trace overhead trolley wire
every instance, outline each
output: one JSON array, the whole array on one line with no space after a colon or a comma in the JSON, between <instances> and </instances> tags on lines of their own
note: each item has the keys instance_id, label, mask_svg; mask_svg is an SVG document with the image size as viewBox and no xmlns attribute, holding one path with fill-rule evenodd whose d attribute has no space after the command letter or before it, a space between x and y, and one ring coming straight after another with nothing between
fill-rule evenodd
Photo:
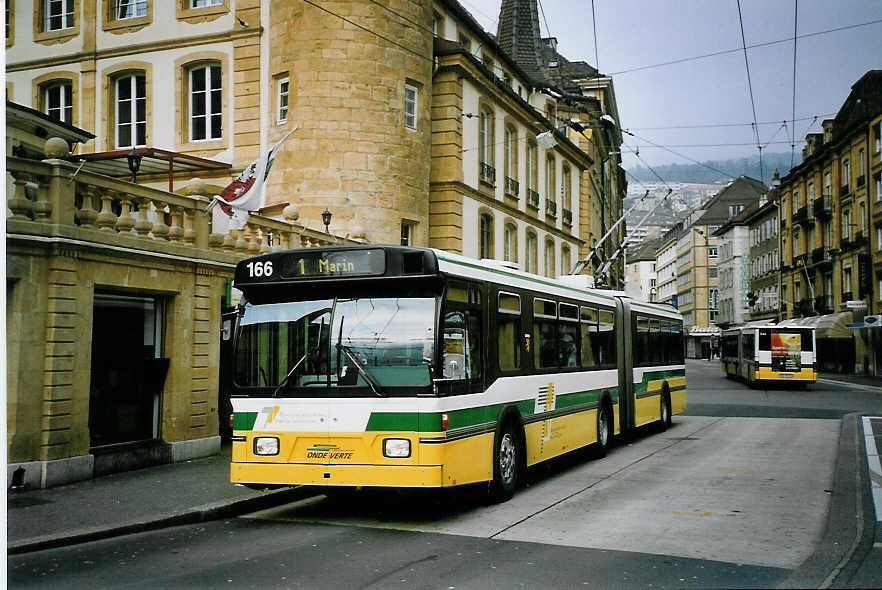
<instances>
[{"instance_id":1,"label":"overhead trolley wire","mask_svg":"<svg viewBox=\"0 0 882 590\"><path fill-rule=\"evenodd\" d=\"M752 86L749 63L744 32L742 13L740 4L740 0L736 0L738 11L743 52L747 76L748 85L753 117L753 127L755 134L757 147L759 151L760 181L763 181L762 147L760 143L759 131L756 125L757 120L754 96Z\"/></svg>"},{"instance_id":2,"label":"overhead trolley wire","mask_svg":"<svg viewBox=\"0 0 882 590\"><path fill-rule=\"evenodd\" d=\"M791 158L790 167L793 169L795 149L795 138L796 128L795 121L796 93L797 41L798 11L798 0L794 0L794 25L793 48L793 62L792 85L792 118L791 141Z\"/></svg>"},{"instance_id":3,"label":"overhead trolley wire","mask_svg":"<svg viewBox=\"0 0 882 590\"><path fill-rule=\"evenodd\" d=\"M664 62L616 71L609 74L611 76L671 65L734 53L741 52L745 48L739 47L739 48L724 50L672 60ZM805 34L795 37L798 39L802 39L851 29L866 26L882 23L882 19L873 20ZM751 49L791 42L794 38L788 37L788 38L755 44L746 46L746 49Z\"/></svg>"}]
</instances>

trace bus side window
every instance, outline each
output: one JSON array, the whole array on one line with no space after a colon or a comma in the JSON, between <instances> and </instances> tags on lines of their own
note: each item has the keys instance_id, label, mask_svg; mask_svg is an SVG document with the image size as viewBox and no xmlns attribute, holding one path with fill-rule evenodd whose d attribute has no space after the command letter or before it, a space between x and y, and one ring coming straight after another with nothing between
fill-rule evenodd
<instances>
[{"instance_id":1,"label":"bus side window","mask_svg":"<svg viewBox=\"0 0 882 590\"><path fill-rule=\"evenodd\" d=\"M559 362L559 366L572 368L578 366L579 321L579 311L578 306L564 303L559 303L559 309L560 323L558 327L560 335Z\"/></svg>"},{"instance_id":2,"label":"bus side window","mask_svg":"<svg viewBox=\"0 0 882 590\"><path fill-rule=\"evenodd\" d=\"M442 330L443 347L442 354L442 377L447 379L467 381L481 378L482 368L481 341L483 341L482 326L482 300L480 288L476 285L471 285L464 282L452 281L448 284Z\"/></svg>"},{"instance_id":3,"label":"bus side window","mask_svg":"<svg viewBox=\"0 0 882 590\"><path fill-rule=\"evenodd\" d=\"M599 314L599 326L598 337L599 347L598 364L602 366L605 365L616 365L616 345L614 315L613 311L600 309Z\"/></svg>"},{"instance_id":4,"label":"bus side window","mask_svg":"<svg viewBox=\"0 0 882 590\"><path fill-rule=\"evenodd\" d=\"M456 311L446 313L444 318L443 333L443 379L469 379L468 351L469 347L467 325L465 312Z\"/></svg>"},{"instance_id":5,"label":"bus side window","mask_svg":"<svg viewBox=\"0 0 882 590\"><path fill-rule=\"evenodd\" d=\"M597 344L598 337L597 314L597 309L592 307L580 307L580 318L581 354L580 363L582 368L591 368L595 367L599 364L598 359L599 350Z\"/></svg>"},{"instance_id":6,"label":"bus side window","mask_svg":"<svg viewBox=\"0 0 882 590\"><path fill-rule=\"evenodd\" d=\"M659 364L664 361L664 356L662 340L662 334L660 330L660 322L656 319L652 319L650 322L649 343L650 359L655 364Z\"/></svg>"},{"instance_id":7,"label":"bus side window","mask_svg":"<svg viewBox=\"0 0 882 590\"><path fill-rule=\"evenodd\" d=\"M520 356L521 340L521 303L519 295L510 293L500 292L498 296L497 333L497 340L498 368L503 371L515 370L520 368L521 362Z\"/></svg>"},{"instance_id":8,"label":"bus side window","mask_svg":"<svg viewBox=\"0 0 882 590\"><path fill-rule=\"evenodd\" d=\"M538 369L557 367L558 361L557 320L556 302L544 299L534 298L534 321L533 325L534 333L533 343L534 351L534 367Z\"/></svg>"}]
</instances>

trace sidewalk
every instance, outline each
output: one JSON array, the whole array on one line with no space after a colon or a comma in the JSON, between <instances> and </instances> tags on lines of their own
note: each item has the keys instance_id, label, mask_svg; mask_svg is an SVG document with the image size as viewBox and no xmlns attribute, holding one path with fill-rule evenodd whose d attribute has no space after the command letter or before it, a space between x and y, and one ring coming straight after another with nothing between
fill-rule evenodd
<instances>
[{"instance_id":1,"label":"sidewalk","mask_svg":"<svg viewBox=\"0 0 882 590\"><path fill-rule=\"evenodd\" d=\"M243 514L295 500L304 495L305 491L298 488L258 491L229 483L230 459L228 448L225 453L206 458L130 471L67 485L44 489L16 491L7 490L7 550L9 555L131 533Z\"/></svg>"},{"instance_id":2,"label":"sidewalk","mask_svg":"<svg viewBox=\"0 0 882 590\"><path fill-rule=\"evenodd\" d=\"M882 393L882 377L877 377L860 374L844 374L828 372L818 372L818 382L832 382L843 383L860 386L861 389L867 388L875 389Z\"/></svg>"}]
</instances>

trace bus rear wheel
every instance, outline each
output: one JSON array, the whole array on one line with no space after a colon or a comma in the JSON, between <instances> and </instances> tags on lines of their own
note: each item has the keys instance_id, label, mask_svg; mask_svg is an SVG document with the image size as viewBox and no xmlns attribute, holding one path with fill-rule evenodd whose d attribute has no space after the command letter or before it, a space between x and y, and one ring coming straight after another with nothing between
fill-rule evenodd
<instances>
[{"instance_id":1,"label":"bus rear wheel","mask_svg":"<svg viewBox=\"0 0 882 590\"><path fill-rule=\"evenodd\" d=\"M490 487L490 499L494 502L503 502L509 500L513 495L519 481L522 449L514 427L511 422L507 422L501 430L495 441L494 449L493 470L494 474Z\"/></svg>"}]
</instances>

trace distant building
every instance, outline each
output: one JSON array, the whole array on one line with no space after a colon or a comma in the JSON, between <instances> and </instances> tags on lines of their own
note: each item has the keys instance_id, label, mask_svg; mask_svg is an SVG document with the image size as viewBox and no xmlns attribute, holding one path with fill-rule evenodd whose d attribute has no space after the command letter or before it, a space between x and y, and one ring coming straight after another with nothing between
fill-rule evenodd
<instances>
[{"instance_id":1,"label":"distant building","mask_svg":"<svg viewBox=\"0 0 882 590\"><path fill-rule=\"evenodd\" d=\"M688 218L686 230L679 236L677 244L677 281L679 308L684 317L684 326L689 326L687 341L687 356L692 357L708 358L716 344L715 339L719 335L718 320L720 297L718 269L720 240L714 234L722 225L759 199L766 189L762 183L754 179L742 176L727 185Z\"/></svg>"},{"instance_id":2,"label":"distant building","mask_svg":"<svg viewBox=\"0 0 882 590\"><path fill-rule=\"evenodd\" d=\"M823 122L822 132L807 135L802 162L781 179L781 231L783 248L781 298L787 307L785 318L803 318L800 322L817 325L819 360L822 370L882 374L882 329L868 326L863 320L866 315L880 315L882 292L882 139L879 134L882 123L882 70L871 70L858 80L834 118Z\"/></svg>"},{"instance_id":3,"label":"distant building","mask_svg":"<svg viewBox=\"0 0 882 590\"><path fill-rule=\"evenodd\" d=\"M658 301L658 295L656 265L657 264L656 251L660 242L655 240L628 249L626 255L625 291L631 297L642 301L653 302Z\"/></svg>"}]
</instances>

